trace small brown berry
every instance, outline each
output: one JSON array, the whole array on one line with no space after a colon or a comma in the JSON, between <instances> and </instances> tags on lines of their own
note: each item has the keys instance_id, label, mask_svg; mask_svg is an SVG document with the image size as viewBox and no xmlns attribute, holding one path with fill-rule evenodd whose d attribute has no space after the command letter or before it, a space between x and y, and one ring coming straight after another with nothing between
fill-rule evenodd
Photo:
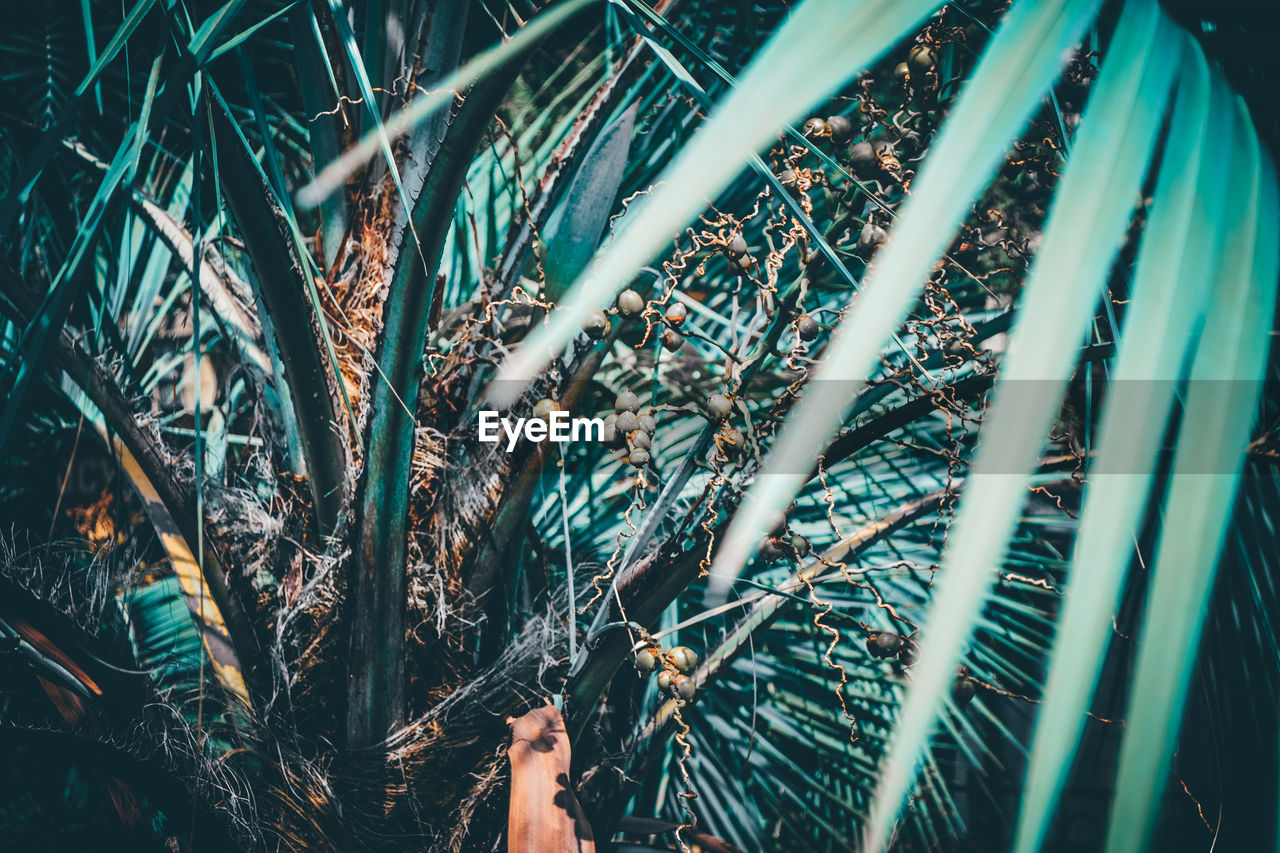
<instances>
[{"instance_id":1,"label":"small brown berry","mask_svg":"<svg viewBox=\"0 0 1280 853\"><path fill-rule=\"evenodd\" d=\"M669 653L669 657L673 665L681 672L686 673L690 673L696 668L698 661L698 655L690 648L686 646L678 646L671 649Z\"/></svg>"},{"instance_id":2,"label":"small brown berry","mask_svg":"<svg viewBox=\"0 0 1280 853\"><path fill-rule=\"evenodd\" d=\"M784 556L784 552L778 540L773 537L767 537L762 540L758 549L759 555L768 562L775 562Z\"/></svg>"},{"instance_id":3,"label":"small brown berry","mask_svg":"<svg viewBox=\"0 0 1280 853\"><path fill-rule=\"evenodd\" d=\"M735 428L729 428L721 432L721 445L726 454L731 455L736 455L742 451L745 446L745 438L741 431Z\"/></svg>"},{"instance_id":4,"label":"small brown berry","mask_svg":"<svg viewBox=\"0 0 1280 853\"><path fill-rule=\"evenodd\" d=\"M811 316L803 315L796 320L795 326L798 337L803 341L808 342L814 340L820 332L820 326Z\"/></svg>"},{"instance_id":5,"label":"small brown berry","mask_svg":"<svg viewBox=\"0 0 1280 853\"><path fill-rule=\"evenodd\" d=\"M803 129L803 133L806 137L815 138L824 137L830 134L827 123L822 118L814 117L807 120Z\"/></svg>"},{"instance_id":6,"label":"small brown berry","mask_svg":"<svg viewBox=\"0 0 1280 853\"><path fill-rule=\"evenodd\" d=\"M728 261L728 268L731 273L735 275L749 275L756 262L753 256L749 255L744 255L740 256L731 256Z\"/></svg>"},{"instance_id":7,"label":"small brown berry","mask_svg":"<svg viewBox=\"0 0 1280 853\"><path fill-rule=\"evenodd\" d=\"M897 655L903 646L903 639L899 634L893 631L881 631L873 636L869 644L874 647L872 652L876 657L887 658Z\"/></svg>"},{"instance_id":8,"label":"small brown berry","mask_svg":"<svg viewBox=\"0 0 1280 853\"><path fill-rule=\"evenodd\" d=\"M871 253L885 241L887 234L881 227L872 222L868 221L864 226L860 234L856 248L859 254L864 257L869 257Z\"/></svg>"},{"instance_id":9,"label":"small brown berry","mask_svg":"<svg viewBox=\"0 0 1280 853\"><path fill-rule=\"evenodd\" d=\"M592 340L600 340L607 334L609 327L609 323L607 315L602 310L595 310L589 314L584 324L584 331Z\"/></svg>"},{"instance_id":10,"label":"small brown berry","mask_svg":"<svg viewBox=\"0 0 1280 853\"><path fill-rule=\"evenodd\" d=\"M914 666L918 660L919 654L919 650L914 642L905 642L898 654L898 659L900 664L906 667Z\"/></svg>"},{"instance_id":11,"label":"small brown berry","mask_svg":"<svg viewBox=\"0 0 1280 853\"><path fill-rule=\"evenodd\" d=\"M623 316L630 317L638 315L643 312L645 305L644 299L635 291L631 289L626 289L621 292L617 299L617 306L619 311Z\"/></svg>"},{"instance_id":12,"label":"small brown berry","mask_svg":"<svg viewBox=\"0 0 1280 853\"><path fill-rule=\"evenodd\" d=\"M656 668L657 660L657 656L654 649L645 648L636 652L634 658L634 664L636 669L643 673L651 672Z\"/></svg>"},{"instance_id":13,"label":"small brown berry","mask_svg":"<svg viewBox=\"0 0 1280 853\"><path fill-rule=\"evenodd\" d=\"M849 159L850 164L854 171L864 176L873 174L878 171L879 165L875 150L870 142L864 141L855 144L850 148Z\"/></svg>"},{"instance_id":14,"label":"small brown berry","mask_svg":"<svg viewBox=\"0 0 1280 853\"><path fill-rule=\"evenodd\" d=\"M922 76L931 71L936 63L936 58L933 51L928 45L919 44L912 48L908 55L907 63L911 71Z\"/></svg>"},{"instance_id":15,"label":"small brown berry","mask_svg":"<svg viewBox=\"0 0 1280 853\"><path fill-rule=\"evenodd\" d=\"M602 443L607 447L615 449L622 447L625 439L624 435L620 433L617 428L617 415L610 414L604 418L604 426L602 438Z\"/></svg>"},{"instance_id":16,"label":"small brown berry","mask_svg":"<svg viewBox=\"0 0 1280 853\"><path fill-rule=\"evenodd\" d=\"M626 412L636 412L640 406L640 401L637 395L633 392L629 390L625 390L616 397L615 404L615 411L619 413Z\"/></svg>"},{"instance_id":17,"label":"small brown berry","mask_svg":"<svg viewBox=\"0 0 1280 853\"><path fill-rule=\"evenodd\" d=\"M778 175L778 179L784 189L793 196L799 192L798 177L795 171L791 169L785 169Z\"/></svg>"},{"instance_id":18,"label":"small brown berry","mask_svg":"<svg viewBox=\"0 0 1280 853\"><path fill-rule=\"evenodd\" d=\"M830 134L832 141L838 144L844 144L851 138L853 131L853 126L851 121L847 117L841 116L829 116L826 120L826 124Z\"/></svg>"},{"instance_id":19,"label":"small brown berry","mask_svg":"<svg viewBox=\"0 0 1280 853\"><path fill-rule=\"evenodd\" d=\"M959 676L954 683L952 689L951 693L953 701L959 708L964 708L971 702L976 695L977 691L976 683L971 679L966 676Z\"/></svg>"},{"instance_id":20,"label":"small brown berry","mask_svg":"<svg viewBox=\"0 0 1280 853\"><path fill-rule=\"evenodd\" d=\"M732 411L732 402L727 395L716 393L709 396L707 400L707 409L713 419L719 421L728 418Z\"/></svg>"}]
</instances>

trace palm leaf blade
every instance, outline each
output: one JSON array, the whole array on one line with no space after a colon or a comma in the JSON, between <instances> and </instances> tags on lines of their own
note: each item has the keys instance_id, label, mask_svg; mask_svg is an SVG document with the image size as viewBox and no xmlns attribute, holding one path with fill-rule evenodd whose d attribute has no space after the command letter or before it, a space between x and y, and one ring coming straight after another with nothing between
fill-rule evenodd
<instances>
[{"instance_id":1,"label":"palm leaf blade","mask_svg":"<svg viewBox=\"0 0 1280 853\"><path fill-rule=\"evenodd\" d=\"M1042 842L1097 680L1135 529L1152 483L1155 457L1173 399L1174 385L1197 315L1208 298L1209 270L1223 232L1205 226L1218 220L1224 200L1217 170L1208 167L1204 152L1230 150L1230 121L1221 91L1211 104L1208 68L1196 46L1190 45L1154 205L1137 264L1131 311L1112 376L1118 390L1103 415L1099 451L1088 491L1045 694L1046 700L1038 719L1021 810L1020 837L1014 849L1031 852Z\"/></svg>"},{"instance_id":2,"label":"palm leaf blade","mask_svg":"<svg viewBox=\"0 0 1280 853\"><path fill-rule=\"evenodd\" d=\"M1033 469L1075 359L1072 345L1087 326L1098 293L1122 240L1157 132L1180 46L1154 2L1129 3L1116 30L1113 59L1105 63L1049 216L1044 241L1030 275L997 386L995 406L984 427L973 477L961 506L949 552L945 554L937 588L923 623L921 659L899 716L865 836L865 850L883 850L915 773L916 763L930 735L937 706L950 687L959 658L995 576L990 567L999 564L1016 523L1030 477L1023 473Z\"/></svg>"},{"instance_id":3,"label":"palm leaf blade","mask_svg":"<svg viewBox=\"0 0 1280 853\"><path fill-rule=\"evenodd\" d=\"M1220 261L1218 309L1208 317L1196 353L1155 562L1140 641L1106 849L1110 853L1147 848L1173 752L1219 554L1237 489L1269 345L1268 331L1275 307L1275 283L1278 269L1275 171L1261 158L1256 135L1246 132L1250 152L1239 170L1249 176L1247 199L1235 206L1236 225L1225 230L1228 241ZM1240 106L1239 123L1248 131L1253 127Z\"/></svg>"}]
</instances>

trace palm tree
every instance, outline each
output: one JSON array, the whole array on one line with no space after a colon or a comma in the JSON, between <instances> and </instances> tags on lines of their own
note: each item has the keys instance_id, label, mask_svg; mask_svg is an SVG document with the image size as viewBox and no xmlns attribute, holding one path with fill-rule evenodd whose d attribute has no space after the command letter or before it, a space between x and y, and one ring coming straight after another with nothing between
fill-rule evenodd
<instances>
[{"instance_id":1,"label":"palm tree","mask_svg":"<svg viewBox=\"0 0 1280 853\"><path fill-rule=\"evenodd\" d=\"M6 752L0 832L10 849L656 850L1198 849L1211 841L1257 850L1275 829L1275 788L1223 781L1275 738L1275 398L1264 394L1277 279L1276 173L1249 111L1191 37L1152 0L969 0L487 2L208 0L84 3L15 14L2 41L0 454L3 464L0 726ZM599 417L603 440L482 439L486 411L508 418ZM1088 847L1067 846L1079 826L1100 831Z\"/></svg>"}]
</instances>

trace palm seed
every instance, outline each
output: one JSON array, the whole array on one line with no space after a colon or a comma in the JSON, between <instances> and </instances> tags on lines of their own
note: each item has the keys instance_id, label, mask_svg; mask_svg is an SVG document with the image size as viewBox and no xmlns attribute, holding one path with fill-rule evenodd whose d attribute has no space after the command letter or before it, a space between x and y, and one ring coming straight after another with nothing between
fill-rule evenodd
<instances>
[{"instance_id":1,"label":"palm seed","mask_svg":"<svg viewBox=\"0 0 1280 853\"><path fill-rule=\"evenodd\" d=\"M633 391L625 390L616 397L615 404L615 412L636 412L640 406L640 401L637 395Z\"/></svg>"},{"instance_id":2,"label":"palm seed","mask_svg":"<svg viewBox=\"0 0 1280 853\"><path fill-rule=\"evenodd\" d=\"M803 131L804 135L811 138L823 137L829 135L829 131L827 123L822 118L814 117L807 120L804 126Z\"/></svg>"},{"instance_id":3,"label":"palm seed","mask_svg":"<svg viewBox=\"0 0 1280 853\"><path fill-rule=\"evenodd\" d=\"M638 315L644 310L645 302L639 293L631 289L626 289L621 292L617 299L617 306L619 311L623 316L630 317Z\"/></svg>"},{"instance_id":4,"label":"palm seed","mask_svg":"<svg viewBox=\"0 0 1280 853\"><path fill-rule=\"evenodd\" d=\"M628 411L622 411L617 415L616 426L618 433L624 437L629 435L640 428L638 417L634 412Z\"/></svg>"},{"instance_id":5,"label":"palm seed","mask_svg":"<svg viewBox=\"0 0 1280 853\"><path fill-rule=\"evenodd\" d=\"M918 647L912 642L905 642L898 654L898 659L900 664L907 667L914 666L918 659L919 653Z\"/></svg>"},{"instance_id":6,"label":"palm seed","mask_svg":"<svg viewBox=\"0 0 1280 853\"><path fill-rule=\"evenodd\" d=\"M653 649L646 648L640 650L635 653L634 662L635 668L642 673L652 672L656 668L657 660L657 656Z\"/></svg>"},{"instance_id":7,"label":"palm seed","mask_svg":"<svg viewBox=\"0 0 1280 853\"><path fill-rule=\"evenodd\" d=\"M721 431L721 444L724 450L730 454L735 455L743 450L745 446L745 438L741 431L736 428L729 428Z\"/></svg>"},{"instance_id":8,"label":"palm seed","mask_svg":"<svg viewBox=\"0 0 1280 853\"><path fill-rule=\"evenodd\" d=\"M617 429L617 415L610 414L604 418L604 425L602 439L602 443L607 447L616 449L622 446L624 437Z\"/></svg>"},{"instance_id":9,"label":"palm seed","mask_svg":"<svg viewBox=\"0 0 1280 853\"><path fill-rule=\"evenodd\" d=\"M707 408L709 413L713 419L719 421L728 418L732 411L732 403L729 397L723 394L715 393L708 397L707 402Z\"/></svg>"},{"instance_id":10,"label":"palm seed","mask_svg":"<svg viewBox=\"0 0 1280 853\"><path fill-rule=\"evenodd\" d=\"M781 559L784 555L781 545L776 538L770 536L765 538L761 541L758 551L759 555L766 561L771 563Z\"/></svg>"},{"instance_id":11,"label":"palm seed","mask_svg":"<svg viewBox=\"0 0 1280 853\"><path fill-rule=\"evenodd\" d=\"M609 323L607 315L602 311L597 309L589 314L584 325L584 331L592 340L600 340L607 334L609 327Z\"/></svg>"},{"instance_id":12,"label":"palm seed","mask_svg":"<svg viewBox=\"0 0 1280 853\"><path fill-rule=\"evenodd\" d=\"M959 708L964 708L971 702L976 695L977 689L976 683L970 678L964 675L959 675L953 685L951 693L953 701Z\"/></svg>"},{"instance_id":13,"label":"palm seed","mask_svg":"<svg viewBox=\"0 0 1280 853\"><path fill-rule=\"evenodd\" d=\"M930 47L922 43L912 48L908 56L907 62L912 72L918 73L922 76L932 70L936 61L935 55Z\"/></svg>"},{"instance_id":14,"label":"palm seed","mask_svg":"<svg viewBox=\"0 0 1280 853\"><path fill-rule=\"evenodd\" d=\"M860 174L865 175L873 174L879 168L879 162L874 148L870 142L863 141L853 145L850 149L849 160L851 167Z\"/></svg>"},{"instance_id":15,"label":"palm seed","mask_svg":"<svg viewBox=\"0 0 1280 853\"><path fill-rule=\"evenodd\" d=\"M690 673L696 668L698 661L698 655L690 648L686 646L678 646L671 649L669 653L669 658L672 664L681 672L686 673Z\"/></svg>"},{"instance_id":16,"label":"palm seed","mask_svg":"<svg viewBox=\"0 0 1280 853\"><path fill-rule=\"evenodd\" d=\"M903 646L903 640L900 634L893 631L881 631L873 637L871 641L875 648L874 654L878 657L887 658L897 655Z\"/></svg>"},{"instance_id":17,"label":"palm seed","mask_svg":"<svg viewBox=\"0 0 1280 853\"><path fill-rule=\"evenodd\" d=\"M808 342L814 340L820 332L820 326L810 315L803 315L796 320L795 326L798 337L803 341Z\"/></svg>"},{"instance_id":18,"label":"palm seed","mask_svg":"<svg viewBox=\"0 0 1280 853\"><path fill-rule=\"evenodd\" d=\"M856 247L859 254L865 258L869 256L873 251L885 241L887 235L884 229L869 220L862 229Z\"/></svg>"},{"instance_id":19,"label":"palm seed","mask_svg":"<svg viewBox=\"0 0 1280 853\"><path fill-rule=\"evenodd\" d=\"M853 131L853 126L851 121L847 118L843 116L829 116L826 120L826 124L831 137L834 142L838 144L844 144L851 138Z\"/></svg>"}]
</instances>

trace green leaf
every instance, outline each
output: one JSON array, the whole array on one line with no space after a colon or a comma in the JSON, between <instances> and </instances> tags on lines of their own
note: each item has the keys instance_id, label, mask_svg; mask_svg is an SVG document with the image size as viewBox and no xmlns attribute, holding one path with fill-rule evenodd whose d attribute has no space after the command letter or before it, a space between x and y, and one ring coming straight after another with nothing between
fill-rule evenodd
<instances>
[{"instance_id":1,"label":"green leaf","mask_svg":"<svg viewBox=\"0 0 1280 853\"><path fill-rule=\"evenodd\" d=\"M402 136L434 112L453 102L457 93L469 87L486 74L509 61L510 56L518 54L535 44L570 17L597 0L570 0L541 13L509 39L482 52L456 71L435 84L431 93L416 98L403 110L369 133L336 161L327 165L318 177L297 192L296 203L303 208L314 207L340 187L378 152L384 143Z\"/></svg>"},{"instance_id":2,"label":"green leaf","mask_svg":"<svg viewBox=\"0 0 1280 853\"><path fill-rule=\"evenodd\" d=\"M76 89L54 128L45 133L39 146L23 164L21 176L11 183L0 207L0 235L5 234L39 178L50 157L62 139L64 127L77 115L76 108L87 90L97 82L108 64L113 60L150 10L156 0L140 0L131 10L117 31Z\"/></svg>"},{"instance_id":3,"label":"green leaf","mask_svg":"<svg viewBox=\"0 0 1280 853\"><path fill-rule=\"evenodd\" d=\"M508 62L474 85L447 132L410 213L384 307L384 326L376 364L380 381L370 383L368 410L368 444L358 506L356 551L359 569L366 581L356 594L352 610L352 672L348 693L348 739L351 744L366 747L381 741L403 713L404 613L409 486L416 423L415 416L423 372L423 360L438 269L452 218L440 212L451 210L460 193L465 175L495 111L536 44L526 42L524 51L504 54ZM417 251L407 251L411 240Z\"/></svg>"},{"instance_id":4,"label":"green leaf","mask_svg":"<svg viewBox=\"0 0 1280 853\"><path fill-rule=\"evenodd\" d=\"M603 236L624 174L638 105L633 105L614 122L603 130L588 152L565 197L562 208L549 222L545 234L546 255L544 263L546 296L556 302L584 270L598 247Z\"/></svg>"},{"instance_id":5,"label":"green leaf","mask_svg":"<svg viewBox=\"0 0 1280 853\"><path fill-rule=\"evenodd\" d=\"M141 500L181 583L190 608L198 622L217 675L230 693L249 700L239 661L242 656L250 661L261 651L256 634L230 585L219 554L201 534L195 499L177 475L169 452L151 422L139 422L116 376L101 363L87 355L64 329L57 337L56 362L83 395L68 395L108 444Z\"/></svg>"},{"instance_id":6,"label":"green leaf","mask_svg":"<svg viewBox=\"0 0 1280 853\"><path fill-rule=\"evenodd\" d=\"M0 448L4 445L19 415L24 396L32 377L42 375L49 345L63 325L74 301L79 294L83 265L91 262L105 213L116 202L121 188L131 182L148 134L148 123L163 57L162 53L153 61L140 116L124 135L129 144L121 145L100 184L86 214L37 314L22 337L23 356L14 362L17 371L0 412Z\"/></svg>"},{"instance_id":7,"label":"green leaf","mask_svg":"<svg viewBox=\"0 0 1280 853\"><path fill-rule=\"evenodd\" d=\"M210 53L207 61L211 62L244 42L260 29L291 10L298 5L298 0L293 1L245 30L230 38L212 51Z\"/></svg>"},{"instance_id":8,"label":"green leaf","mask_svg":"<svg viewBox=\"0 0 1280 853\"><path fill-rule=\"evenodd\" d=\"M341 126L339 116L330 112L341 103L337 84L329 58L325 50L314 12L309 3L295 7L289 19L292 34L309 144L312 156L310 167L313 174L325 164L339 157L342 145ZM347 231L347 199L344 191L328 195L319 206L321 225L321 241L326 274L331 270Z\"/></svg>"},{"instance_id":9,"label":"green leaf","mask_svg":"<svg viewBox=\"0 0 1280 853\"><path fill-rule=\"evenodd\" d=\"M163 690L198 683L201 660L204 653L199 631L185 603L184 594L177 576L169 576L148 584L142 584L128 588L124 595L139 662Z\"/></svg>"},{"instance_id":10,"label":"green leaf","mask_svg":"<svg viewBox=\"0 0 1280 853\"><path fill-rule=\"evenodd\" d=\"M1221 228L1225 188L1220 153L1233 151L1231 106L1221 86L1211 89L1208 66L1197 44L1187 39L1187 55L1150 218L1143 235L1126 325L1109 381L1112 389L1102 414L1098 456L1090 468L1079 532L1024 788L1015 851L1030 853L1041 845L1078 741L1100 671L1131 550L1154 477L1156 457L1198 318L1209 299L1213 278L1209 275L1225 233ZM1244 137L1235 136L1234 146L1245 146ZM1245 172L1232 170L1237 185Z\"/></svg>"},{"instance_id":11,"label":"green leaf","mask_svg":"<svg viewBox=\"0 0 1280 853\"><path fill-rule=\"evenodd\" d=\"M209 61L214 49L214 42L244 4L246 0L230 0L203 21L201 25L192 35L189 46L198 67Z\"/></svg>"},{"instance_id":12,"label":"green leaf","mask_svg":"<svg viewBox=\"0 0 1280 853\"><path fill-rule=\"evenodd\" d=\"M244 85L252 106L256 125L262 142L266 173L271 183L274 194L288 218L296 221L296 217L292 208L281 163L281 158L276 146L275 137L263 105L262 94L251 62L245 50L236 50L236 56Z\"/></svg>"},{"instance_id":13,"label":"green leaf","mask_svg":"<svg viewBox=\"0 0 1280 853\"><path fill-rule=\"evenodd\" d=\"M246 361L257 365L268 376L271 371L270 361L256 343L261 331L257 316L238 307L224 279L235 280L235 275L220 257L215 262L207 256L200 268L198 283L201 291L212 307L220 326L231 338L231 344ZM148 259L147 275L143 280L152 285L140 293L150 294L150 301L139 303L152 311L156 291L172 255L176 254L186 270L195 269L194 258L195 245L190 234L167 212L139 193L135 193L132 202L142 223L156 234L163 245L154 248ZM248 289L246 284L238 282L236 291ZM130 329L143 330L140 323ZM152 268L152 261L157 261L156 268Z\"/></svg>"},{"instance_id":14,"label":"green leaf","mask_svg":"<svg viewBox=\"0 0 1280 853\"><path fill-rule=\"evenodd\" d=\"M74 96L77 99L83 96L90 86L96 84L106 67L115 57L124 46L155 3L155 0L140 0L134 6L78 86Z\"/></svg>"},{"instance_id":15,"label":"green leaf","mask_svg":"<svg viewBox=\"0 0 1280 853\"><path fill-rule=\"evenodd\" d=\"M141 228L149 229L160 241L150 249L130 310L131 320L124 342L126 351L134 356L134 364L151 339L148 330L154 331L157 312L156 300L160 293L173 255L179 256L184 270L194 269L194 246L192 236L181 223L189 202L188 193L192 183L193 163L188 162L177 183L170 209L166 210L139 189L132 190L129 199ZM233 345L247 361L252 361L269 373L269 363L255 342L262 333L256 316L240 309L232 298L232 291L241 296L248 294L248 288L214 249L206 248L207 257L201 268L199 283L202 291L213 307L221 325L233 338ZM111 166L94 157L79 144L68 144L68 148L84 161L101 170L110 178Z\"/></svg>"},{"instance_id":16,"label":"green leaf","mask_svg":"<svg viewBox=\"0 0 1280 853\"><path fill-rule=\"evenodd\" d=\"M221 97L210 98L216 163L225 196L238 225L257 274L261 311L270 316L281 363L287 373L282 379L289 385L316 513L322 530L332 530L347 494L349 453L340 401L344 392L321 309L304 261L297 249L293 224L276 201L267 179Z\"/></svg>"},{"instance_id":17,"label":"green leaf","mask_svg":"<svg viewBox=\"0 0 1280 853\"><path fill-rule=\"evenodd\" d=\"M772 140L780 129L798 118L878 57L939 4L931 0L808 0L794 11L745 72L739 83L658 180L658 189L632 211L622 232L601 254L567 296L564 305L505 362L490 394L497 405L508 402L581 328L589 313L612 299L662 247L740 172L747 160Z\"/></svg>"},{"instance_id":18,"label":"green leaf","mask_svg":"<svg viewBox=\"0 0 1280 853\"><path fill-rule=\"evenodd\" d=\"M400 24L389 19L388 10L385 0L366 0L363 11L365 24L363 33L364 39L363 62L368 78L379 86L384 83L387 43L389 27ZM382 99L376 102L381 107Z\"/></svg>"},{"instance_id":19,"label":"green leaf","mask_svg":"<svg viewBox=\"0 0 1280 853\"><path fill-rule=\"evenodd\" d=\"M865 832L863 850L884 850L932 731L936 712L951 687L957 666L1016 526L1030 478L1078 355L1077 348L1126 231L1161 124L1161 118L1182 43L1153 0L1127 3L1080 126L1079 134L1049 215L1042 246L1029 275L994 395L995 402L982 430L977 458L922 626L920 659L893 733L884 771ZM988 50L983 62L1000 58L1001 36L1016 25L1011 18ZM963 102L952 114L952 120L966 120ZM981 89L984 97L999 100L990 89ZM982 73L979 69L969 87L975 88Z\"/></svg>"},{"instance_id":20,"label":"green leaf","mask_svg":"<svg viewBox=\"0 0 1280 853\"><path fill-rule=\"evenodd\" d=\"M402 204L409 207L409 200L404 191L396 161L390 146L391 137L384 126L379 107L379 101L374 92L367 72L366 66L341 0L329 0L333 21L337 29L348 61L348 65L356 81L366 113L388 169L393 179Z\"/></svg>"},{"instance_id":21,"label":"green leaf","mask_svg":"<svg viewBox=\"0 0 1280 853\"><path fill-rule=\"evenodd\" d=\"M1237 101L1237 122L1248 141L1244 160L1231 168L1245 176L1243 197L1234 196L1222 228L1227 240L1214 277L1215 310L1208 314L1194 360L1146 606L1129 700L1106 851L1116 853L1146 849L1159 811L1177 738L1221 549L1234 502L1266 365L1280 263L1276 177L1269 160L1262 156L1252 123Z\"/></svg>"},{"instance_id":22,"label":"green leaf","mask_svg":"<svg viewBox=\"0 0 1280 853\"><path fill-rule=\"evenodd\" d=\"M81 0L81 11L84 27L86 48L88 61L90 68L96 63L97 55L90 0ZM94 92L96 104L100 114L103 108L100 81L94 81Z\"/></svg>"}]
</instances>

